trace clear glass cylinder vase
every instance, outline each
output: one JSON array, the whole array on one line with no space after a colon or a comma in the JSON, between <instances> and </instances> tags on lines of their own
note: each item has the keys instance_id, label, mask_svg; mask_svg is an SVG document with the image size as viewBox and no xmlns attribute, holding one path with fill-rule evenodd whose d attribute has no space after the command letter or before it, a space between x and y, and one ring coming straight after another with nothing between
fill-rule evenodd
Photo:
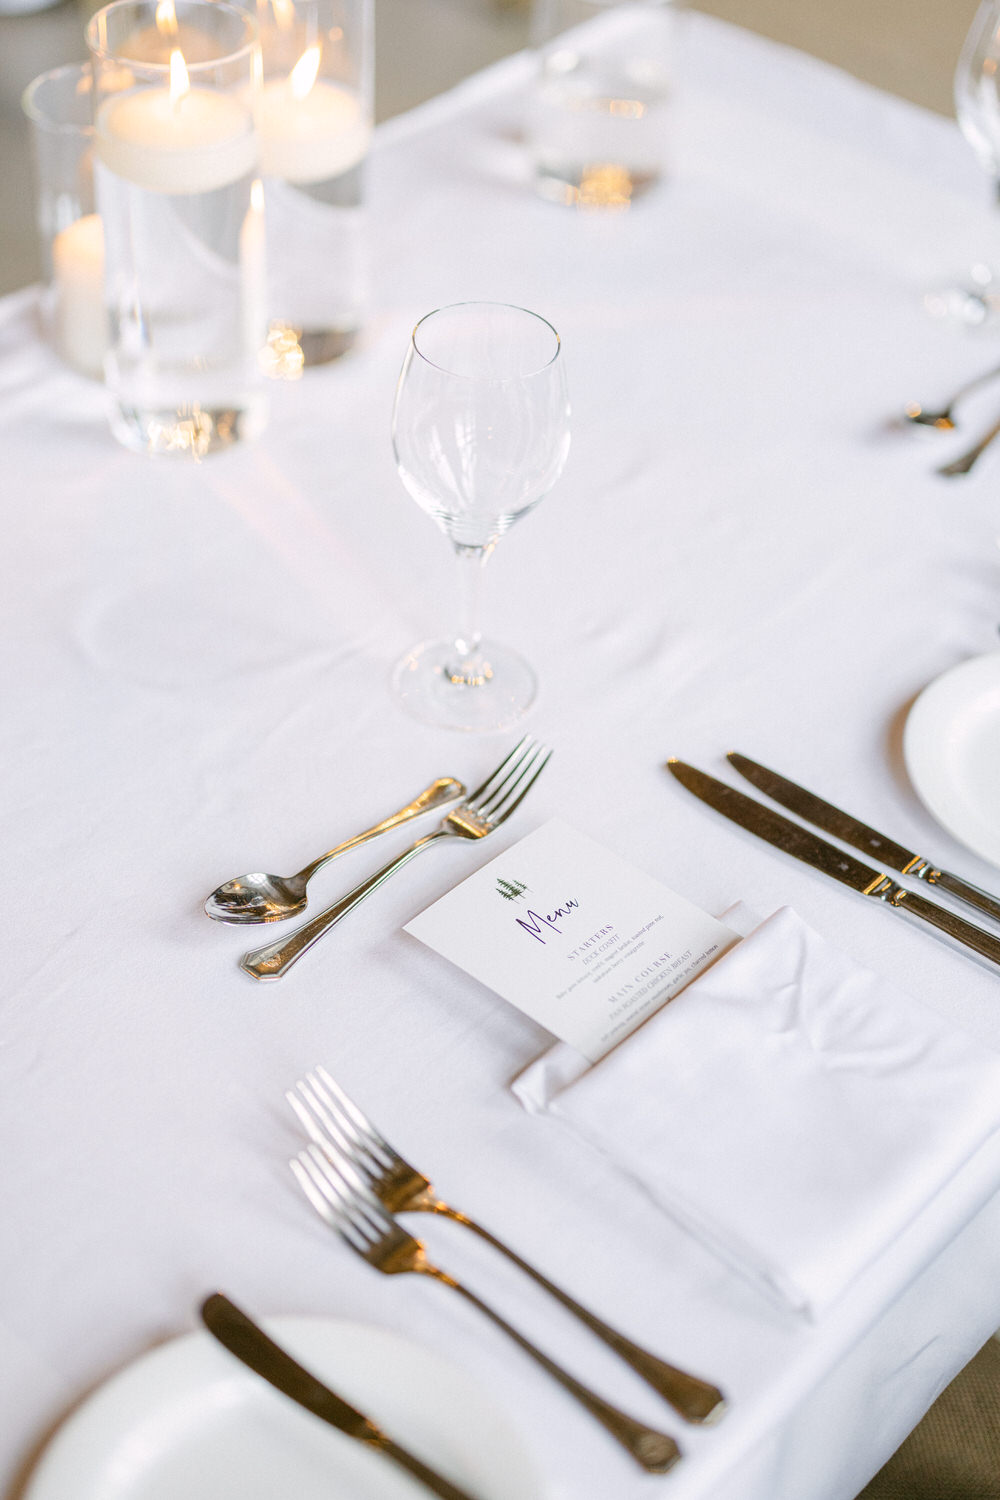
<instances>
[{"instance_id":1,"label":"clear glass cylinder vase","mask_svg":"<svg viewBox=\"0 0 1000 1500\"><path fill-rule=\"evenodd\" d=\"M673 7L671 0L533 0L532 41L538 52L538 68L528 107L527 136L536 186L541 195L561 204L586 209L623 209L655 185L666 172L668 155L668 115L672 73Z\"/></svg>"},{"instance_id":2,"label":"clear glass cylinder vase","mask_svg":"<svg viewBox=\"0 0 1000 1500\"><path fill-rule=\"evenodd\" d=\"M107 323L104 298L102 225L96 212L93 171L92 76L89 64L68 64L44 73L30 83L22 96L22 107L31 124L36 174L36 205L42 268L41 319L47 337L60 357L84 375L100 378L107 345Z\"/></svg>"},{"instance_id":3,"label":"clear glass cylinder vase","mask_svg":"<svg viewBox=\"0 0 1000 1500\"><path fill-rule=\"evenodd\" d=\"M349 350L362 324L367 297L367 264L363 171L373 128L373 0L257 0L264 78L257 114L267 218L268 280L268 369L277 376L294 376L305 366L325 363Z\"/></svg>"},{"instance_id":4,"label":"clear glass cylinder vase","mask_svg":"<svg viewBox=\"0 0 1000 1500\"><path fill-rule=\"evenodd\" d=\"M110 395L112 430L123 443L140 451L201 456L257 433L264 421L263 380L265 237L254 108L261 77L256 20L226 0L117 0L93 16L87 32L94 74L94 140L97 201L104 227L109 334L105 374Z\"/></svg>"}]
</instances>

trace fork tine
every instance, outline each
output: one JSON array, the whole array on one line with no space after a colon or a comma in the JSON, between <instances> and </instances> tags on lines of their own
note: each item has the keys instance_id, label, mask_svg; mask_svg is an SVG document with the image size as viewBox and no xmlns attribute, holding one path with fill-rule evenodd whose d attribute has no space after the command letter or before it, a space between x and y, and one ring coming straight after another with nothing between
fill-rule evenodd
<instances>
[{"instance_id":1,"label":"fork tine","mask_svg":"<svg viewBox=\"0 0 1000 1500\"><path fill-rule=\"evenodd\" d=\"M339 1215L346 1215L349 1197L339 1178L327 1170L326 1160L319 1147L309 1146L300 1151L296 1159L305 1170L314 1186L329 1207Z\"/></svg>"},{"instance_id":2,"label":"fork tine","mask_svg":"<svg viewBox=\"0 0 1000 1500\"><path fill-rule=\"evenodd\" d=\"M367 1181L378 1181L393 1164L391 1148L379 1144L382 1139L370 1128L364 1136L356 1126L353 1119L327 1090L323 1082L313 1074L308 1074L296 1084L296 1091L286 1091L286 1098L311 1139L326 1152L349 1160ZM331 1078L330 1083L347 1104L351 1103ZM360 1119L365 1120L360 1111L352 1106Z\"/></svg>"},{"instance_id":3,"label":"fork tine","mask_svg":"<svg viewBox=\"0 0 1000 1500\"><path fill-rule=\"evenodd\" d=\"M473 806L472 810L481 817L491 819L495 813L521 784L526 776L531 772L539 757L547 757L551 752L539 741L532 739L524 742L525 746L524 751L511 767L499 784Z\"/></svg>"},{"instance_id":4,"label":"fork tine","mask_svg":"<svg viewBox=\"0 0 1000 1500\"><path fill-rule=\"evenodd\" d=\"M306 1078L314 1091L337 1117L347 1134L351 1126L374 1156L385 1166L391 1166L395 1152L371 1121L337 1083L322 1065L318 1065Z\"/></svg>"},{"instance_id":5,"label":"fork tine","mask_svg":"<svg viewBox=\"0 0 1000 1500\"><path fill-rule=\"evenodd\" d=\"M507 792L498 807L489 815L489 821L495 827L507 819L517 808L531 789L550 759L552 751L539 744L535 757L524 768L512 787Z\"/></svg>"},{"instance_id":6,"label":"fork tine","mask_svg":"<svg viewBox=\"0 0 1000 1500\"><path fill-rule=\"evenodd\" d=\"M286 1091L286 1098L309 1137L320 1146L330 1143L346 1153L351 1152L353 1143L344 1135L336 1121L312 1094L307 1084L300 1080L296 1086L302 1097L292 1090Z\"/></svg>"},{"instance_id":7,"label":"fork tine","mask_svg":"<svg viewBox=\"0 0 1000 1500\"><path fill-rule=\"evenodd\" d=\"M361 1206L375 1203L366 1179L350 1159L339 1154L334 1155L317 1147L307 1148L321 1171L336 1191L349 1201L353 1199Z\"/></svg>"},{"instance_id":8,"label":"fork tine","mask_svg":"<svg viewBox=\"0 0 1000 1500\"><path fill-rule=\"evenodd\" d=\"M505 775L511 768L511 763L520 760L528 752L534 743L533 736L525 734L504 759L485 780L481 785L468 795L465 803L470 806L476 806L480 799L496 789L495 784L504 780Z\"/></svg>"},{"instance_id":9,"label":"fork tine","mask_svg":"<svg viewBox=\"0 0 1000 1500\"><path fill-rule=\"evenodd\" d=\"M328 1163L318 1147L311 1146L300 1152L289 1164L301 1189L319 1215L345 1239L352 1248L365 1255L380 1236L380 1232L372 1227L360 1213L360 1207L352 1198L352 1194L331 1174Z\"/></svg>"},{"instance_id":10,"label":"fork tine","mask_svg":"<svg viewBox=\"0 0 1000 1500\"><path fill-rule=\"evenodd\" d=\"M356 1236L352 1226L341 1210L338 1201L330 1197L327 1187L312 1161L303 1152L290 1160L289 1165L298 1185L318 1215L356 1249L363 1251L365 1247L363 1242Z\"/></svg>"},{"instance_id":11,"label":"fork tine","mask_svg":"<svg viewBox=\"0 0 1000 1500\"><path fill-rule=\"evenodd\" d=\"M296 1092L288 1091L286 1097L311 1139L325 1149L332 1149L354 1161L359 1168L371 1175L377 1175L383 1170L381 1161L358 1133L350 1119L343 1114L332 1098L327 1102L321 1085L315 1086L310 1074L296 1084Z\"/></svg>"},{"instance_id":12,"label":"fork tine","mask_svg":"<svg viewBox=\"0 0 1000 1500\"><path fill-rule=\"evenodd\" d=\"M513 786L517 784L532 761L539 751L540 747L534 740L524 742L524 750L505 775L489 792L474 803L470 801L470 806L478 815L486 817L509 793Z\"/></svg>"},{"instance_id":13,"label":"fork tine","mask_svg":"<svg viewBox=\"0 0 1000 1500\"><path fill-rule=\"evenodd\" d=\"M322 1190L335 1194L343 1209L357 1225L369 1225L377 1236L382 1236L392 1228L392 1221L372 1192L366 1179L349 1159L333 1155L315 1145L305 1148L321 1180L320 1185Z\"/></svg>"}]
</instances>

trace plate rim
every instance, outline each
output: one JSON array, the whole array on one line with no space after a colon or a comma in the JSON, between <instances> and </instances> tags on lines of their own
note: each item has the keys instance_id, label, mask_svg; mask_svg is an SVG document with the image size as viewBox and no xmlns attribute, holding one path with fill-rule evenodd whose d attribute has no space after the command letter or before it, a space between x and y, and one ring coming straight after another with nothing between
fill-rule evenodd
<instances>
[{"instance_id":1,"label":"plate rim","mask_svg":"<svg viewBox=\"0 0 1000 1500\"><path fill-rule=\"evenodd\" d=\"M1000 681L1000 649L965 658L946 670L926 685L911 704L903 729L902 746L904 762L913 788L926 811L958 842L980 858L996 867L1000 867L1000 829L993 839L981 837L977 828L969 828L960 813L956 818L953 801L947 793L941 795L941 774L932 767L932 762L938 760L942 732L955 716L950 705L943 721L940 700L954 697L957 685L968 679L970 686L979 676ZM976 694L973 689L965 695L965 702L973 701Z\"/></svg>"},{"instance_id":2,"label":"plate rim","mask_svg":"<svg viewBox=\"0 0 1000 1500\"><path fill-rule=\"evenodd\" d=\"M156 1381L160 1370L201 1358L202 1351L224 1353L211 1334L199 1325L171 1336L137 1353L88 1390L53 1428L17 1492L17 1500L65 1500L67 1475L81 1476L80 1459L87 1461L82 1476L85 1483L88 1473L99 1476L99 1463L111 1459L114 1448L134 1430L135 1422L127 1414L110 1439L100 1437L116 1407ZM323 1314L283 1313L255 1316L266 1332L295 1351L293 1340L297 1330L325 1331L363 1342L373 1337L426 1361L429 1367L450 1371L499 1435L506 1456L514 1459L511 1494L527 1500L542 1500L543 1490L537 1466L525 1440L502 1406L495 1401L487 1383L441 1352L387 1325ZM232 1379L245 1384L247 1390L267 1387L261 1378L232 1359ZM189 1379L194 1390L207 1378L196 1366ZM464 1430L467 1414L459 1414L455 1430ZM147 1417L156 1407L143 1407ZM309 1354L298 1355L308 1362Z\"/></svg>"}]
</instances>

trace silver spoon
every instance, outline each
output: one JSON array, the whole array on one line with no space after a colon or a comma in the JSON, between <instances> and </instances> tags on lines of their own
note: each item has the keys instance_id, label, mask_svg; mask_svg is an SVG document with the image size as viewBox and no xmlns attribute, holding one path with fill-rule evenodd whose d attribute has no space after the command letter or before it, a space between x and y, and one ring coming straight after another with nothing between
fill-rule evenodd
<instances>
[{"instance_id":1,"label":"silver spoon","mask_svg":"<svg viewBox=\"0 0 1000 1500\"><path fill-rule=\"evenodd\" d=\"M968 473L981 455L1000 434L1000 421L997 421L971 449L957 459L937 469L937 473L944 477L955 477L964 475Z\"/></svg>"},{"instance_id":2,"label":"silver spoon","mask_svg":"<svg viewBox=\"0 0 1000 1500\"><path fill-rule=\"evenodd\" d=\"M307 906L306 887L311 877L323 866L336 857L425 813L440 808L465 796L466 789L460 781L450 777L438 778L407 805L367 830L343 842L313 861L296 874L288 877L254 872L235 877L219 886L205 902L205 912L213 919L233 924L260 923L281 920L302 910Z\"/></svg>"},{"instance_id":3,"label":"silver spoon","mask_svg":"<svg viewBox=\"0 0 1000 1500\"><path fill-rule=\"evenodd\" d=\"M980 386L1000 376L1000 365L987 371L967 382L956 391L945 406L936 410L928 409L917 403L909 403L904 409L904 420L910 424L944 430L953 430L956 425L953 416L954 407L970 392Z\"/></svg>"}]
</instances>

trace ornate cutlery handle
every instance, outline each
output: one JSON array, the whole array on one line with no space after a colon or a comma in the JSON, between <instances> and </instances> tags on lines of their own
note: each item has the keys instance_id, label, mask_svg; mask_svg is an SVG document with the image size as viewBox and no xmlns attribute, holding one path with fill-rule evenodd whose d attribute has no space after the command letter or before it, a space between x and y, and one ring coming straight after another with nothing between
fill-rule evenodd
<instances>
[{"instance_id":1,"label":"ornate cutlery handle","mask_svg":"<svg viewBox=\"0 0 1000 1500\"><path fill-rule=\"evenodd\" d=\"M439 778L410 803L371 828L343 842L311 862L298 873L299 879L307 883L317 871L334 858L378 837L427 812L445 807L465 794L465 789L462 783L451 777Z\"/></svg>"},{"instance_id":2,"label":"ornate cutlery handle","mask_svg":"<svg viewBox=\"0 0 1000 1500\"><path fill-rule=\"evenodd\" d=\"M423 1272L457 1291L512 1339L539 1364L570 1394L581 1403L632 1456L648 1472L665 1473L681 1458L680 1450L672 1438L645 1425L624 1413L584 1386L529 1341L475 1294L448 1274L430 1265L425 1265Z\"/></svg>"},{"instance_id":3,"label":"ornate cutlery handle","mask_svg":"<svg viewBox=\"0 0 1000 1500\"><path fill-rule=\"evenodd\" d=\"M265 981L278 979L324 934L419 852L438 839L451 836L446 831L440 829L420 839L353 889L340 900L300 926L290 935L247 953L241 958L239 966L254 978Z\"/></svg>"},{"instance_id":4,"label":"ornate cutlery handle","mask_svg":"<svg viewBox=\"0 0 1000 1500\"><path fill-rule=\"evenodd\" d=\"M435 1205L435 1211L467 1227L504 1255L555 1298L623 1359L686 1420L702 1424L712 1424L721 1418L726 1409L725 1398L718 1388L673 1366L640 1347L596 1317L486 1229L459 1211L441 1203Z\"/></svg>"},{"instance_id":5,"label":"ornate cutlery handle","mask_svg":"<svg viewBox=\"0 0 1000 1500\"><path fill-rule=\"evenodd\" d=\"M946 871L937 870L927 876L928 883L938 887L960 900L984 912L995 920L1000 920L1000 900L978 887Z\"/></svg>"},{"instance_id":6,"label":"ornate cutlery handle","mask_svg":"<svg viewBox=\"0 0 1000 1500\"><path fill-rule=\"evenodd\" d=\"M927 898L897 885L886 878L886 887L870 892L899 910L925 921L975 953L994 964L1000 964L1000 937L988 933Z\"/></svg>"}]
</instances>

